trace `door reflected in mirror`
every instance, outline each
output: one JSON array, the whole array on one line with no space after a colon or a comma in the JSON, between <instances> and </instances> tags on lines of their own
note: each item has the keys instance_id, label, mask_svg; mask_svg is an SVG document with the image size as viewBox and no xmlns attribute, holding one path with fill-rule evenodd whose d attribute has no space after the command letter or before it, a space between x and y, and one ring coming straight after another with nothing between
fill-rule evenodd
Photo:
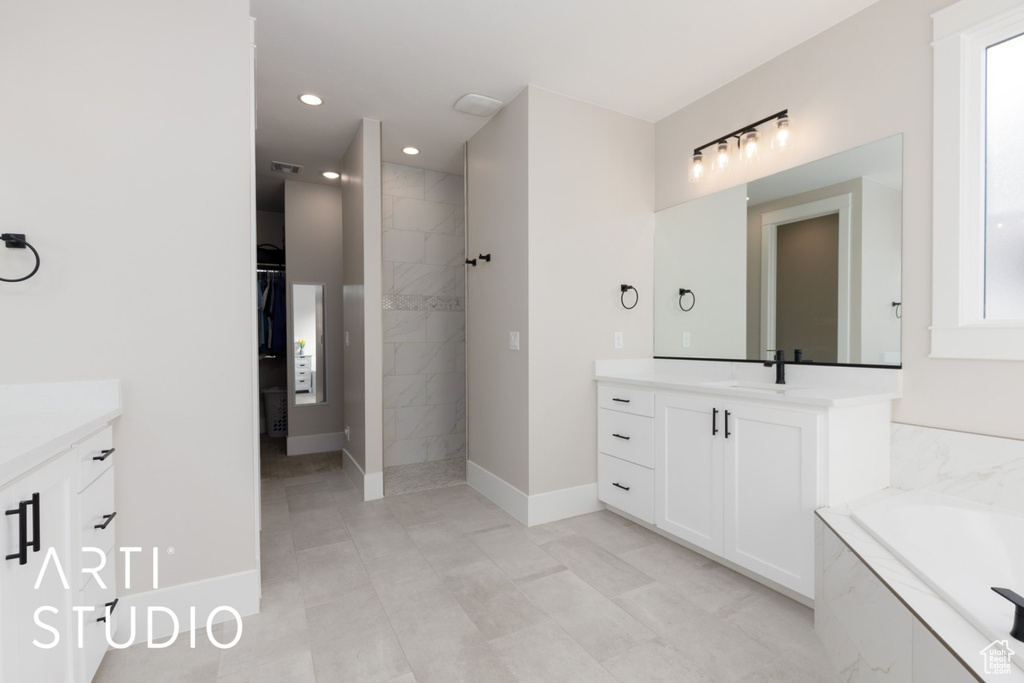
<instances>
[{"instance_id":1,"label":"door reflected in mirror","mask_svg":"<svg viewBox=\"0 0 1024 683\"><path fill-rule=\"evenodd\" d=\"M298 406L310 404L327 403L327 368L325 310L324 303L324 284L292 284L292 313L294 381L294 404Z\"/></svg>"}]
</instances>

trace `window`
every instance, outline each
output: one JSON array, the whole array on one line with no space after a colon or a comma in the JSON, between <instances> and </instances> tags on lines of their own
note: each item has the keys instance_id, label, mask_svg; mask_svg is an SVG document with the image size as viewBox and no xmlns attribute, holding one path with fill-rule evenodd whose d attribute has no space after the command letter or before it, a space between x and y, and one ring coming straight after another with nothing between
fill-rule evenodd
<instances>
[{"instance_id":1,"label":"window","mask_svg":"<svg viewBox=\"0 0 1024 683\"><path fill-rule=\"evenodd\" d=\"M1024 190L1024 90L1020 86L1020 74L1024 72L1024 3L1020 0L963 0L934 14L934 76L933 295L932 357L1024 360Z\"/></svg>"},{"instance_id":2,"label":"window","mask_svg":"<svg viewBox=\"0 0 1024 683\"><path fill-rule=\"evenodd\" d=\"M1018 35L986 48L985 111L985 259L984 319L989 320L1024 320L1024 90L1021 86L1024 69L1024 35Z\"/></svg>"}]
</instances>

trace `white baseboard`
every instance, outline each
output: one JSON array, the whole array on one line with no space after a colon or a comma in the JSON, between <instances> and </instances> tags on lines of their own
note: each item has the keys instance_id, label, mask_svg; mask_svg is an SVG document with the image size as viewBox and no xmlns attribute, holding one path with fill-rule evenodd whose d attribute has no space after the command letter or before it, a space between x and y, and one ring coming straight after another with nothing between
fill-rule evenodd
<instances>
[{"instance_id":1,"label":"white baseboard","mask_svg":"<svg viewBox=\"0 0 1024 683\"><path fill-rule=\"evenodd\" d=\"M189 638L190 620L190 608L196 607L196 629L205 628L208 615L220 606L231 607L243 617L259 613L260 589L258 572L254 569L247 571L214 578L125 596L120 599L116 608L117 616L116 643L121 644L131 637L131 612L135 615L134 643L146 642L149 637L147 613L150 606L170 609L178 619L178 640ZM170 616L158 611L154 613L152 640L164 641L175 631ZM221 611L215 616L215 624L234 618L229 612Z\"/></svg>"},{"instance_id":2,"label":"white baseboard","mask_svg":"<svg viewBox=\"0 0 1024 683\"><path fill-rule=\"evenodd\" d=\"M353 457L346 449L342 449L344 457L343 468L348 474L362 495L364 502L383 498L383 472L366 474Z\"/></svg>"},{"instance_id":3,"label":"white baseboard","mask_svg":"<svg viewBox=\"0 0 1024 683\"><path fill-rule=\"evenodd\" d=\"M380 499L384 497L384 487L383 472L375 472L364 475L364 501L368 501Z\"/></svg>"},{"instance_id":4,"label":"white baseboard","mask_svg":"<svg viewBox=\"0 0 1024 683\"><path fill-rule=\"evenodd\" d=\"M467 483L523 524L528 525L529 497L521 491L472 461L467 461Z\"/></svg>"},{"instance_id":5,"label":"white baseboard","mask_svg":"<svg viewBox=\"0 0 1024 683\"><path fill-rule=\"evenodd\" d=\"M604 509L604 505L598 500L598 487L595 483L529 496L529 526L533 526L598 511Z\"/></svg>"},{"instance_id":6,"label":"white baseboard","mask_svg":"<svg viewBox=\"0 0 1024 683\"><path fill-rule=\"evenodd\" d=\"M467 483L522 523L528 526L533 526L601 510L604 506L598 500L597 483L590 484L529 496L500 478L472 461L467 461Z\"/></svg>"},{"instance_id":7,"label":"white baseboard","mask_svg":"<svg viewBox=\"0 0 1024 683\"><path fill-rule=\"evenodd\" d=\"M342 450L345 443L345 434L341 432L305 436L287 437L286 451L288 456L311 454Z\"/></svg>"}]
</instances>

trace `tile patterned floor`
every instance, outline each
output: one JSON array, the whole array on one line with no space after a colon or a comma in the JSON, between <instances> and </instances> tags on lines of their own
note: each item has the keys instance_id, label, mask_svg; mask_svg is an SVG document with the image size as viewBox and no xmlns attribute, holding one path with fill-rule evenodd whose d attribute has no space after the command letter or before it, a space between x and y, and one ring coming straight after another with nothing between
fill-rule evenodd
<instances>
[{"instance_id":1,"label":"tile patterned floor","mask_svg":"<svg viewBox=\"0 0 1024 683\"><path fill-rule=\"evenodd\" d=\"M467 681L611 682L690 681L821 683L837 680L814 633L811 611L727 569L606 511L527 529L465 484L363 503L333 454L285 458L267 454L264 467L262 553L263 591L262 612L244 620L242 641L233 649L220 651L207 644L190 650L186 639L163 651L136 647L108 653L96 679L100 683L181 681L235 683L246 681L425 683Z\"/></svg>"},{"instance_id":2,"label":"tile patterned floor","mask_svg":"<svg viewBox=\"0 0 1024 683\"><path fill-rule=\"evenodd\" d=\"M423 491L466 483L466 460L460 457L427 462L402 465L384 468L384 495L389 496Z\"/></svg>"}]
</instances>

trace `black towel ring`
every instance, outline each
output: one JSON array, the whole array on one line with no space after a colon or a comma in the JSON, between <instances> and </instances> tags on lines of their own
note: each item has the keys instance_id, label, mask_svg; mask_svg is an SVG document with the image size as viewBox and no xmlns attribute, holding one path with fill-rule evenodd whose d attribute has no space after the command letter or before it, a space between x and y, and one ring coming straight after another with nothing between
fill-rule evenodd
<instances>
[{"instance_id":1,"label":"black towel ring","mask_svg":"<svg viewBox=\"0 0 1024 683\"><path fill-rule=\"evenodd\" d=\"M0 277L0 281L11 283L26 281L35 275L39 269L41 264L41 259L37 250L25 240L25 236L22 234L5 233L0 236L0 241L6 242L8 248L28 248L33 254L35 258L35 266L29 274L19 278L11 279Z\"/></svg>"},{"instance_id":2,"label":"black towel ring","mask_svg":"<svg viewBox=\"0 0 1024 683\"><path fill-rule=\"evenodd\" d=\"M620 302L625 310L632 310L638 304L639 298L638 292L634 286L626 284L623 284L619 286L621 291L620 298ZM625 294L630 290L634 290L635 298L633 305L629 306L626 305L624 300Z\"/></svg>"},{"instance_id":3,"label":"black towel ring","mask_svg":"<svg viewBox=\"0 0 1024 683\"><path fill-rule=\"evenodd\" d=\"M689 289L681 288L679 290L679 299L678 304L680 309L684 312L689 312L694 308L695 304L695 295L693 291ZM683 297L688 294L691 296L691 303L688 308L684 308L682 301Z\"/></svg>"},{"instance_id":4,"label":"black towel ring","mask_svg":"<svg viewBox=\"0 0 1024 683\"><path fill-rule=\"evenodd\" d=\"M902 319L902 303L900 302L893 301L892 306L895 310L895 314L897 319Z\"/></svg>"}]
</instances>

